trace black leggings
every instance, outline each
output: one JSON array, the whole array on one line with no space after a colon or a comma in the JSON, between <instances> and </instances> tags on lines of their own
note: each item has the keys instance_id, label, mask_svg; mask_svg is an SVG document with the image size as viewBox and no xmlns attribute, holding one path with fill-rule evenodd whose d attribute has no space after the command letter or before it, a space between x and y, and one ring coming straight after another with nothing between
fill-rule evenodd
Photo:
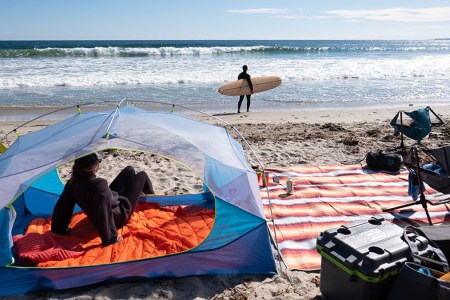
<instances>
[{"instance_id":1,"label":"black leggings","mask_svg":"<svg viewBox=\"0 0 450 300\"><path fill-rule=\"evenodd\" d=\"M133 167L127 165L117 176L110 185L110 189L116 192L121 196L127 197L132 206L131 212L134 211L138 200L142 193L147 194L155 194L153 188L152 183L150 179L147 174L143 171L136 173Z\"/></svg>"},{"instance_id":2,"label":"black leggings","mask_svg":"<svg viewBox=\"0 0 450 300\"><path fill-rule=\"evenodd\" d=\"M251 97L250 93L249 95L246 95L247 101L247 112L249 111L251 100L250 102ZM244 97L244 95L241 95L238 103L238 111L240 112L241 105L243 101Z\"/></svg>"}]
</instances>

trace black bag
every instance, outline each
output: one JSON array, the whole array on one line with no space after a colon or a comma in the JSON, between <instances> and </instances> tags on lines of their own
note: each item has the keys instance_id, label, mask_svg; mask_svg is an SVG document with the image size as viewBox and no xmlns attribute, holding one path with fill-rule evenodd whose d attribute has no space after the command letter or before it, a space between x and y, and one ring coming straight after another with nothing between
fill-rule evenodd
<instances>
[{"instance_id":1,"label":"black bag","mask_svg":"<svg viewBox=\"0 0 450 300\"><path fill-rule=\"evenodd\" d=\"M404 239L409 245L414 262L406 262L403 266L395 281L392 289L387 299L390 300L404 299L413 300L437 300L450 299L450 282L440 280L439 277L450 271L447 260L441 250L420 230L411 226L406 226L404 233ZM419 255L419 251L417 245L408 238L407 233L414 232L416 236L418 235L426 238L433 252L439 260L432 259ZM428 267L432 265L434 268Z\"/></svg>"},{"instance_id":2,"label":"black bag","mask_svg":"<svg viewBox=\"0 0 450 300\"><path fill-rule=\"evenodd\" d=\"M448 262L449 260L450 262L450 225L446 224L441 224L438 226L421 226L419 227L422 232L439 247L444 254Z\"/></svg>"},{"instance_id":3,"label":"black bag","mask_svg":"<svg viewBox=\"0 0 450 300\"><path fill-rule=\"evenodd\" d=\"M381 150L378 152L369 152L366 157L366 163L369 169L376 171L399 172L402 165L403 159L401 155L397 154L389 154L391 153L385 154Z\"/></svg>"}]
</instances>

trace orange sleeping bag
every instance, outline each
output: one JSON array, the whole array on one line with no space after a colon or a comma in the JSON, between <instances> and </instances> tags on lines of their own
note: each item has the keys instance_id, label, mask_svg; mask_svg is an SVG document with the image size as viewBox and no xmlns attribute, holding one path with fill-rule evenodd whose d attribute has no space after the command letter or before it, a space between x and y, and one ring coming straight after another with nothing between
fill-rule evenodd
<instances>
[{"instance_id":1,"label":"orange sleeping bag","mask_svg":"<svg viewBox=\"0 0 450 300\"><path fill-rule=\"evenodd\" d=\"M138 203L136 210L132 215L127 225L118 230L118 234L123 236L123 240L106 247L102 247L101 240L95 228L84 213L81 212L73 215L70 225L72 229L69 235L63 236L50 232L51 226L51 219L38 218L31 222L24 236L14 238L16 244L15 248L19 261L34 262L39 267L58 267L103 264L147 258L182 252L193 248L202 242L208 235L213 227L214 219L214 210L196 206L170 206L162 207L155 203Z\"/></svg>"}]
</instances>

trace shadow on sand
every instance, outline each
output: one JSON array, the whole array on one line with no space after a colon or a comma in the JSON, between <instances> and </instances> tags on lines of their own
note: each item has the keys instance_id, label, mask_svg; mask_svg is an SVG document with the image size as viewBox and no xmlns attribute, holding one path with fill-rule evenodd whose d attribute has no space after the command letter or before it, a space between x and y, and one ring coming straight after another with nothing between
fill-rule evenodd
<instances>
[{"instance_id":1,"label":"shadow on sand","mask_svg":"<svg viewBox=\"0 0 450 300\"><path fill-rule=\"evenodd\" d=\"M238 113L220 113L218 114L213 114L213 116L227 116L234 115L238 115Z\"/></svg>"}]
</instances>

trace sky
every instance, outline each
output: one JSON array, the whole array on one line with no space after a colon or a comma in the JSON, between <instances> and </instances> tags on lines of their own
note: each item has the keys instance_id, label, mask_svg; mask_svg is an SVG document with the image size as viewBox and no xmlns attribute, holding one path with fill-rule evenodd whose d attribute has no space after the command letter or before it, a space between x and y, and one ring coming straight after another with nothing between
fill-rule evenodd
<instances>
[{"instance_id":1,"label":"sky","mask_svg":"<svg viewBox=\"0 0 450 300\"><path fill-rule=\"evenodd\" d=\"M283 39L302 40L352 39L423 39L450 38L450 0L352 0L217 0L0 0L0 40L190 40L218 40L222 39L233 40Z\"/></svg>"}]
</instances>

